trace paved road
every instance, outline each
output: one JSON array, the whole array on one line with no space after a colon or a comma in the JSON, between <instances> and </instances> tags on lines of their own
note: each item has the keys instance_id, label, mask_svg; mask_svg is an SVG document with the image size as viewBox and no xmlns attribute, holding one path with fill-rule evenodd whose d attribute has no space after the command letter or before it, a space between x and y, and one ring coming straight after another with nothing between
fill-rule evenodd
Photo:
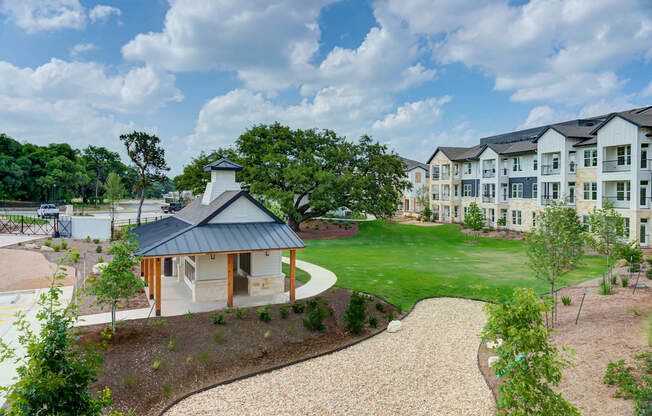
<instances>
[{"instance_id":1,"label":"paved road","mask_svg":"<svg viewBox=\"0 0 652 416\"><path fill-rule=\"evenodd\" d=\"M127 202L119 204L126 209L116 212L116 218L136 218L138 205L138 202ZM142 209L142 216L151 215L162 214L161 205L160 203L148 202L144 202ZM37 209L26 209L22 210L16 209L13 210L9 209L7 210L1 210L0 214L7 215L14 215L37 216ZM89 210L87 212L96 216L107 216L111 213L107 210L101 210L97 211Z\"/></svg>"}]
</instances>

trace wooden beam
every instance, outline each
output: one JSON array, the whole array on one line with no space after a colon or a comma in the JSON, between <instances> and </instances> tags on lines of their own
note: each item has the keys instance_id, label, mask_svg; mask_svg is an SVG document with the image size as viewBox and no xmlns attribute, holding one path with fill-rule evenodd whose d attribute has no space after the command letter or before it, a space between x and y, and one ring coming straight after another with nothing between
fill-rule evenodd
<instances>
[{"instance_id":1,"label":"wooden beam","mask_svg":"<svg viewBox=\"0 0 652 416\"><path fill-rule=\"evenodd\" d=\"M228 267L227 274L228 278L227 279L227 304L229 308L233 307L233 293L234 279L233 272L234 254L228 254L227 261L227 269Z\"/></svg>"},{"instance_id":2,"label":"wooden beam","mask_svg":"<svg viewBox=\"0 0 652 416\"><path fill-rule=\"evenodd\" d=\"M294 301L295 299L295 284L296 256L296 250L290 250L290 301Z\"/></svg>"},{"instance_id":3,"label":"wooden beam","mask_svg":"<svg viewBox=\"0 0 652 416\"><path fill-rule=\"evenodd\" d=\"M161 316L161 264L162 262L160 258L156 258L156 298L155 296L156 301L156 316Z\"/></svg>"},{"instance_id":4,"label":"wooden beam","mask_svg":"<svg viewBox=\"0 0 652 416\"><path fill-rule=\"evenodd\" d=\"M148 260L148 265L147 267L148 273L149 298L154 300L154 260L155 259L151 258L149 259Z\"/></svg>"}]
</instances>

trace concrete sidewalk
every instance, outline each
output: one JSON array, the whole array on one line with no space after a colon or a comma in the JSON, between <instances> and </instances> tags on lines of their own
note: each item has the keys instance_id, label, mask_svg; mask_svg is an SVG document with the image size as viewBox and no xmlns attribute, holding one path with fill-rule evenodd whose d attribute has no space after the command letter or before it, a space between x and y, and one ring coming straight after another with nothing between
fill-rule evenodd
<instances>
[{"instance_id":1,"label":"concrete sidewalk","mask_svg":"<svg viewBox=\"0 0 652 416\"><path fill-rule=\"evenodd\" d=\"M227 307L226 300L207 302L191 302L192 296L190 290L185 283L179 281L174 277L164 276L161 280L162 286L161 290L162 296L161 312L162 316L175 316L182 315L190 311L194 313L219 310ZM334 273L319 266L297 259L297 267L307 272L311 277L309 281L296 289L296 299L299 300L315 296L327 290L334 285L337 279ZM289 292L279 294L253 297L246 295L234 295L234 307L238 308L263 306L270 304L279 304L289 302ZM116 311L116 321L124 320L143 319L154 313L151 308L144 308L131 310ZM81 316L78 325L83 326L110 323L112 315L108 312L96 314ZM282 262L289 263L289 258L284 257Z\"/></svg>"},{"instance_id":2,"label":"concrete sidewalk","mask_svg":"<svg viewBox=\"0 0 652 416\"><path fill-rule=\"evenodd\" d=\"M24 243L33 240L41 239L47 237L47 235L30 235L16 234L2 233L0 236L0 247L10 246L19 243Z\"/></svg>"}]
</instances>

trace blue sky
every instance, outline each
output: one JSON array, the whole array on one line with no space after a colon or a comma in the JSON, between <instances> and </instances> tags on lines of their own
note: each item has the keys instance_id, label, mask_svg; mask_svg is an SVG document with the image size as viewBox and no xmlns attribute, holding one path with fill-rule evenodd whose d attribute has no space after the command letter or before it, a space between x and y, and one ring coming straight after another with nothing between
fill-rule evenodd
<instances>
[{"instance_id":1,"label":"blue sky","mask_svg":"<svg viewBox=\"0 0 652 416\"><path fill-rule=\"evenodd\" d=\"M0 123L2 131L15 138L41 144L66 141L78 148L97 143L121 151L118 135L136 129L157 134L164 143L173 174L179 173L184 163L200 151L230 145L249 125L278 121L297 128L329 128L352 139L367 133L405 156L424 161L438 145L473 145L483 136L574 118L652 104L652 3L647 0L547 0L519 1L495 0L422 0L336 1L278 0L262 1L172 0L168 1L0 0Z\"/></svg>"}]
</instances>

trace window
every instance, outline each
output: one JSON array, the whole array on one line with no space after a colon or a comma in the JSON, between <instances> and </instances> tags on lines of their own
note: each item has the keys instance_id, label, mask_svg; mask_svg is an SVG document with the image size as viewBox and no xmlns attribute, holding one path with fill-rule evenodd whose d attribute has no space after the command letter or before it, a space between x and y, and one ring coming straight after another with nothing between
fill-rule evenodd
<instances>
[{"instance_id":1,"label":"window","mask_svg":"<svg viewBox=\"0 0 652 416\"><path fill-rule=\"evenodd\" d=\"M507 209L501 209L500 214L501 218L506 220L507 218Z\"/></svg>"},{"instance_id":2,"label":"window","mask_svg":"<svg viewBox=\"0 0 652 416\"><path fill-rule=\"evenodd\" d=\"M188 280L193 281L195 280L195 269L193 265L186 259L185 264L185 276Z\"/></svg>"},{"instance_id":3,"label":"window","mask_svg":"<svg viewBox=\"0 0 652 416\"><path fill-rule=\"evenodd\" d=\"M458 197L459 195L459 185L454 185L454 197Z\"/></svg>"},{"instance_id":4,"label":"window","mask_svg":"<svg viewBox=\"0 0 652 416\"><path fill-rule=\"evenodd\" d=\"M597 166L598 154L597 149L593 149L592 152L592 165L593 167Z\"/></svg>"},{"instance_id":5,"label":"window","mask_svg":"<svg viewBox=\"0 0 652 416\"><path fill-rule=\"evenodd\" d=\"M630 191L630 183L628 182L617 182L616 185L616 199L619 201L630 201L631 192Z\"/></svg>"},{"instance_id":6,"label":"window","mask_svg":"<svg viewBox=\"0 0 652 416\"><path fill-rule=\"evenodd\" d=\"M402 210L406 211L409 211L410 208L409 199L405 199L404 202L404 209Z\"/></svg>"},{"instance_id":7,"label":"window","mask_svg":"<svg viewBox=\"0 0 652 416\"><path fill-rule=\"evenodd\" d=\"M538 167L538 160L537 156L534 156L533 163L533 170L536 171L537 171Z\"/></svg>"},{"instance_id":8,"label":"window","mask_svg":"<svg viewBox=\"0 0 652 416\"><path fill-rule=\"evenodd\" d=\"M489 208L490 218L490 222L493 223L494 223L495 219L495 211L492 207L490 210Z\"/></svg>"},{"instance_id":9,"label":"window","mask_svg":"<svg viewBox=\"0 0 652 416\"><path fill-rule=\"evenodd\" d=\"M469 210L468 206L465 206L463 209L464 214L465 218L468 214L468 208Z\"/></svg>"},{"instance_id":10,"label":"window","mask_svg":"<svg viewBox=\"0 0 652 416\"><path fill-rule=\"evenodd\" d=\"M483 219L486 219L487 215L486 208L482 208Z\"/></svg>"},{"instance_id":11,"label":"window","mask_svg":"<svg viewBox=\"0 0 652 416\"><path fill-rule=\"evenodd\" d=\"M459 208L460 207L456 206L454 208L454 216L456 219L459 218Z\"/></svg>"},{"instance_id":12,"label":"window","mask_svg":"<svg viewBox=\"0 0 652 416\"><path fill-rule=\"evenodd\" d=\"M512 224L515 225L521 225L521 211L513 210L512 213Z\"/></svg>"},{"instance_id":13,"label":"window","mask_svg":"<svg viewBox=\"0 0 652 416\"><path fill-rule=\"evenodd\" d=\"M559 154L553 154L552 157L552 169L555 170L559 169Z\"/></svg>"},{"instance_id":14,"label":"window","mask_svg":"<svg viewBox=\"0 0 652 416\"><path fill-rule=\"evenodd\" d=\"M513 183L512 186L512 192L511 197L514 198L523 198L523 184L521 183Z\"/></svg>"},{"instance_id":15,"label":"window","mask_svg":"<svg viewBox=\"0 0 652 416\"><path fill-rule=\"evenodd\" d=\"M536 218L537 214L534 210L532 213L532 227L535 227L536 225Z\"/></svg>"},{"instance_id":16,"label":"window","mask_svg":"<svg viewBox=\"0 0 652 416\"><path fill-rule=\"evenodd\" d=\"M463 187L463 195L464 197L468 197L472 196L472 184L464 184Z\"/></svg>"},{"instance_id":17,"label":"window","mask_svg":"<svg viewBox=\"0 0 652 416\"><path fill-rule=\"evenodd\" d=\"M627 239L629 238L630 234L630 222L628 217L624 217L622 218L623 222L623 237Z\"/></svg>"},{"instance_id":18,"label":"window","mask_svg":"<svg viewBox=\"0 0 652 416\"><path fill-rule=\"evenodd\" d=\"M641 145L641 163L640 165L641 169L647 169L648 165L648 161L647 157L648 151L648 144L646 143Z\"/></svg>"},{"instance_id":19,"label":"window","mask_svg":"<svg viewBox=\"0 0 652 416\"><path fill-rule=\"evenodd\" d=\"M559 183L552 183L552 199L555 200L559 199Z\"/></svg>"},{"instance_id":20,"label":"window","mask_svg":"<svg viewBox=\"0 0 652 416\"><path fill-rule=\"evenodd\" d=\"M582 224L585 231L589 231L590 230L589 217L588 215L583 215L582 218Z\"/></svg>"},{"instance_id":21,"label":"window","mask_svg":"<svg viewBox=\"0 0 652 416\"><path fill-rule=\"evenodd\" d=\"M591 150L589 149L585 149L583 155L584 153L584 162L583 166L586 167L590 167L591 165Z\"/></svg>"},{"instance_id":22,"label":"window","mask_svg":"<svg viewBox=\"0 0 652 416\"><path fill-rule=\"evenodd\" d=\"M621 166L624 165L631 165L631 146L621 146L617 148L617 165Z\"/></svg>"},{"instance_id":23,"label":"window","mask_svg":"<svg viewBox=\"0 0 652 416\"><path fill-rule=\"evenodd\" d=\"M538 185L537 183L533 183L532 188L532 198L535 198L535 200L538 196Z\"/></svg>"},{"instance_id":24,"label":"window","mask_svg":"<svg viewBox=\"0 0 652 416\"><path fill-rule=\"evenodd\" d=\"M522 171L522 157L515 157L513 158L513 162L512 171L515 172Z\"/></svg>"},{"instance_id":25,"label":"window","mask_svg":"<svg viewBox=\"0 0 652 416\"><path fill-rule=\"evenodd\" d=\"M421 172L415 172L415 183L421 183Z\"/></svg>"},{"instance_id":26,"label":"window","mask_svg":"<svg viewBox=\"0 0 652 416\"><path fill-rule=\"evenodd\" d=\"M459 175L459 166L460 165L456 164L454 166L454 175L457 176Z\"/></svg>"},{"instance_id":27,"label":"window","mask_svg":"<svg viewBox=\"0 0 652 416\"><path fill-rule=\"evenodd\" d=\"M464 164L464 174L471 174L472 172L472 163L469 162Z\"/></svg>"},{"instance_id":28,"label":"window","mask_svg":"<svg viewBox=\"0 0 652 416\"><path fill-rule=\"evenodd\" d=\"M593 200L591 201L596 201L597 199L597 182L584 182L583 185L583 199L588 201Z\"/></svg>"}]
</instances>

